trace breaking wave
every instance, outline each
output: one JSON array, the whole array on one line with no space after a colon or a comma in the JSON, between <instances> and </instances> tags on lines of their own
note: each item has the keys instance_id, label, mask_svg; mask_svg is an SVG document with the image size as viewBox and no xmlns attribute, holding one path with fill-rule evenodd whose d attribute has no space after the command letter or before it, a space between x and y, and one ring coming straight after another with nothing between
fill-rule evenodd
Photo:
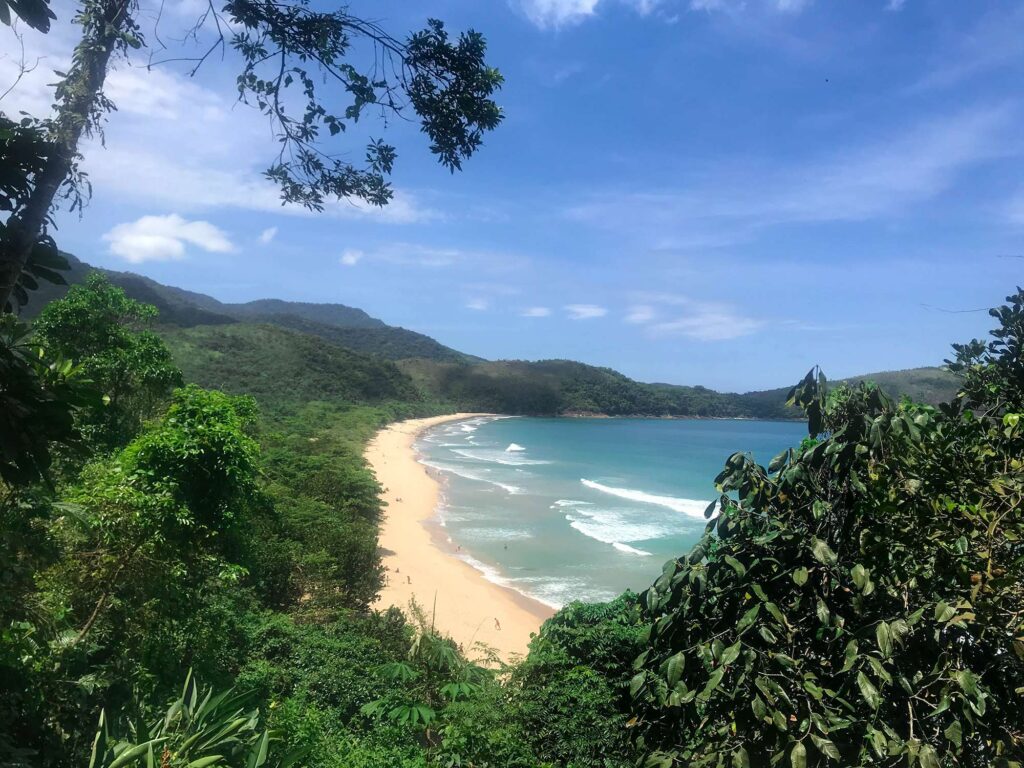
<instances>
[{"instance_id":1,"label":"breaking wave","mask_svg":"<svg viewBox=\"0 0 1024 768\"><path fill-rule=\"evenodd\" d=\"M665 507L686 515L690 517L703 519L705 509L710 502L706 501L680 498L648 493L644 491L625 488L618 488L604 485L588 479L579 480L584 486L609 495L633 501Z\"/></svg>"}]
</instances>

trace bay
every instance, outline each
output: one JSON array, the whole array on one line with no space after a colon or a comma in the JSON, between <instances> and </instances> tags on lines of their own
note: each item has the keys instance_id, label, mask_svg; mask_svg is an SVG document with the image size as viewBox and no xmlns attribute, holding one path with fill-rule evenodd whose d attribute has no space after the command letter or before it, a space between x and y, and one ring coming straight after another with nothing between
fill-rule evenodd
<instances>
[{"instance_id":1,"label":"bay","mask_svg":"<svg viewBox=\"0 0 1024 768\"><path fill-rule=\"evenodd\" d=\"M416 445L421 461L442 480L442 498L437 520L452 551L490 579L557 608L573 600L600 601L611 599L626 589L643 590L657 577L665 561L686 553L699 538L706 524L704 509L717 496L712 481L733 451L750 452L762 464L787 447L795 446L807 432L804 423L745 420L561 419L485 417L440 425L422 435Z\"/></svg>"}]
</instances>

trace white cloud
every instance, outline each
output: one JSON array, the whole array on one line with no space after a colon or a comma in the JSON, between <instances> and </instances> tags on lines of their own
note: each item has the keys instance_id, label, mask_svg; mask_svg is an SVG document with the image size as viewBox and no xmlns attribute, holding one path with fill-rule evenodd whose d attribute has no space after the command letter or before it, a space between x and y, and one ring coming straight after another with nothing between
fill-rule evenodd
<instances>
[{"instance_id":1,"label":"white cloud","mask_svg":"<svg viewBox=\"0 0 1024 768\"><path fill-rule=\"evenodd\" d=\"M635 299L646 303L633 305L626 317L627 322L645 326L648 334L655 337L681 336L701 341L716 341L732 339L754 333L764 325L763 321L745 315L727 304L694 300L682 295L663 292L641 292L632 295ZM664 320L653 321L664 316L669 316Z\"/></svg>"},{"instance_id":2,"label":"white cloud","mask_svg":"<svg viewBox=\"0 0 1024 768\"><path fill-rule=\"evenodd\" d=\"M752 334L764 326L763 322L737 313L726 307L717 307L713 305L694 306L692 311L670 320L650 325L651 334L657 336L682 336L701 341L719 341L732 339Z\"/></svg>"},{"instance_id":3,"label":"white cloud","mask_svg":"<svg viewBox=\"0 0 1024 768\"><path fill-rule=\"evenodd\" d=\"M275 237L278 231L278 227L270 227L265 229L260 233L259 238L260 243L265 244L269 244Z\"/></svg>"},{"instance_id":4,"label":"white cloud","mask_svg":"<svg viewBox=\"0 0 1024 768\"><path fill-rule=\"evenodd\" d=\"M272 163L277 145L269 131L266 119L255 109L235 101L232 88L216 81L217 65L212 62L193 80L172 64L147 68L119 61L106 77L105 92L118 108L105 122L105 145L98 138L82 143L82 169L88 173L98 199L171 209L185 214L222 208L302 216L315 215L298 205L282 206L277 186L263 177L263 170ZM66 70L80 31L63 14L47 36L22 27L29 65L36 65L0 103L2 111L13 115L22 109L41 118L48 116L53 99L54 69ZM360 201L328 201L323 215L344 219L400 225L427 222L445 218L408 190L397 189L391 204L379 208ZM20 55L19 47L10 28L0 26L0 94L16 79ZM184 0L173 7L188 15L197 15L207 8L206 0ZM350 146L331 146L331 151L358 150L363 137L353 133ZM174 20L166 17L167 32L176 31Z\"/></svg>"},{"instance_id":5,"label":"white cloud","mask_svg":"<svg viewBox=\"0 0 1024 768\"><path fill-rule=\"evenodd\" d=\"M346 249L340 258L340 263L345 266L355 266L365 255L362 251L354 249Z\"/></svg>"},{"instance_id":6,"label":"white cloud","mask_svg":"<svg viewBox=\"0 0 1024 768\"><path fill-rule=\"evenodd\" d=\"M488 300L481 298L475 298L466 302L466 308L476 311L483 311L488 309L490 305Z\"/></svg>"},{"instance_id":7,"label":"white cloud","mask_svg":"<svg viewBox=\"0 0 1024 768\"><path fill-rule=\"evenodd\" d=\"M521 316L525 317L534 318L546 317L550 316L551 312L550 308L542 306L527 307L521 312Z\"/></svg>"},{"instance_id":8,"label":"white cloud","mask_svg":"<svg viewBox=\"0 0 1024 768\"><path fill-rule=\"evenodd\" d=\"M134 222L119 224L103 235L103 240L109 243L110 252L132 263L151 261L179 260L185 258L188 244L209 252L222 253L234 251L234 246L222 230L206 221L189 221L176 214L143 216Z\"/></svg>"},{"instance_id":9,"label":"white cloud","mask_svg":"<svg viewBox=\"0 0 1024 768\"><path fill-rule=\"evenodd\" d=\"M900 11L904 7L906 0L889 0L886 6L886 10L894 12Z\"/></svg>"},{"instance_id":10,"label":"white cloud","mask_svg":"<svg viewBox=\"0 0 1024 768\"><path fill-rule=\"evenodd\" d=\"M557 28L583 22L596 15L600 7L610 5L612 0L518 0L519 6L530 21L540 28ZM752 8L787 14L798 13L811 4L813 0L721 0L690 0L689 8L693 11L738 13ZM666 5L678 5L678 0L674 3L669 0L616 0L621 5L625 5L641 16L645 16ZM675 14L663 14L664 21L674 23L679 17Z\"/></svg>"},{"instance_id":11,"label":"white cloud","mask_svg":"<svg viewBox=\"0 0 1024 768\"><path fill-rule=\"evenodd\" d=\"M655 316L654 308L648 305L633 305L630 309L625 319L627 323L636 324L641 324L652 321Z\"/></svg>"},{"instance_id":12,"label":"white cloud","mask_svg":"<svg viewBox=\"0 0 1024 768\"><path fill-rule=\"evenodd\" d=\"M521 0L522 9L528 18L536 25L543 28L550 27L558 27L566 24L577 23L592 15L600 0Z\"/></svg>"},{"instance_id":13,"label":"white cloud","mask_svg":"<svg viewBox=\"0 0 1024 768\"><path fill-rule=\"evenodd\" d=\"M564 307L570 319L575 320L587 320L602 317L607 314L607 309L601 306L592 304L571 304Z\"/></svg>"}]
</instances>

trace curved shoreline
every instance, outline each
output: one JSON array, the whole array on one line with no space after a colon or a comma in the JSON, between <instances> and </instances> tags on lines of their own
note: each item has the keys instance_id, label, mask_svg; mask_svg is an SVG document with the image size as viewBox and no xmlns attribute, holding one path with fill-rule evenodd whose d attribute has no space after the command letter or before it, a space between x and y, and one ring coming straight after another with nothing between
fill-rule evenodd
<instances>
[{"instance_id":1,"label":"curved shoreline","mask_svg":"<svg viewBox=\"0 0 1024 768\"><path fill-rule=\"evenodd\" d=\"M554 612L551 608L510 588L492 583L473 566L458 557L443 538L441 528L435 523L441 490L438 480L418 460L414 445L419 435L426 429L439 424L493 414L462 413L453 415L403 421L385 427L370 441L364 454L383 489L381 498L385 505L378 539L386 572L386 585L381 589L375 608L394 606L407 611L411 600L415 600L441 632L451 636L471 658L475 643L482 643L496 650L501 658L508 662L514 655L525 655L530 638Z\"/></svg>"}]
</instances>

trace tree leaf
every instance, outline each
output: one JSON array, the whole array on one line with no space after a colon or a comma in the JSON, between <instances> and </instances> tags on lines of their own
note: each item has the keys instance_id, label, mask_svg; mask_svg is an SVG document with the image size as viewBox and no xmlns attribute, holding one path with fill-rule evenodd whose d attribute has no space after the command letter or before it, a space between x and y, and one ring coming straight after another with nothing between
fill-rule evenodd
<instances>
[{"instance_id":1,"label":"tree leaf","mask_svg":"<svg viewBox=\"0 0 1024 768\"><path fill-rule=\"evenodd\" d=\"M857 674L857 682L862 696L866 702L872 709L878 709L881 700L878 690L862 671Z\"/></svg>"},{"instance_id":2,"label":"tree leaf","mask_svg":"<svg viewBox=\"0 0 1024 768\"><path fill-rule=\"evenodd\" d=\"M825 565L832 566L838 562L838 558L834 551L830 548L828 544L822 540L812 536L811 549L813 556Z\"/></svg>"},{"instance_id":3,"label":"tree leaf","mask_svg":"<svg viewBox=\"0 0 1024 768\"><path fill-rule=\"evenodd\" d=\"M790 754L790 760L792 768L806 768L807 764L807 757L806 748L802 742L796 742L793 747Z\"/></svg>"}]
</instances>

